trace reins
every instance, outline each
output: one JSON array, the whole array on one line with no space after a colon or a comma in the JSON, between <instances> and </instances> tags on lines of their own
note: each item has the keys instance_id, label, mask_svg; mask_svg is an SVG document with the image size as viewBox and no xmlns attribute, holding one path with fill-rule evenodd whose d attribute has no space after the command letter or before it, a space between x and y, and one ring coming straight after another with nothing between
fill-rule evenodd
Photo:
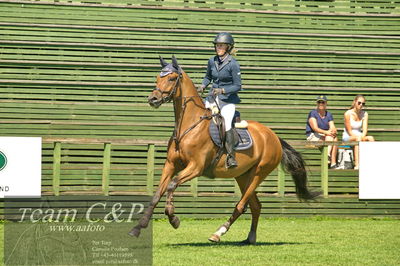
<instances>
[{"instance_id":1,"label":"reins","mask_svg":"<svg viewBox=\"0 0 400 266\"><path fill-rule=\"evenodd\" d=\"M195 98L199 97L199 98L203 97L201 95L183 96L176 96L177 88L182 86L181 82L182 73L177 73L179 74L177 79L172 90L170 91L164 91L157 87L154 89L158 91L162 94L160 95L167 94L169 95L162 97L162 103L166 103L170 102L173 98L178 99L183 99L181 110L179 117L175 119L175 124L172 138L175 143L175 150L179 151L180 147L180 143L183 138L191 131L198 126L201 122L205 120L210 120L214 118L212 117L220 116L221 112L221 108L215 96L213 94L213 98L215 102L219 112L215 114L210 113L206 112L210 110L200 105L199 107L205 110L205 114L201 116L199 120L194 123L181 134L180 133L180 129L182 125L184 115L186 110L187 104ZM217 152L207 170L213 169L217 163L220 159L224 152L224 148L220 148ZM174 113L177 114L177 104L174 100ZM221 139L224 139L224 136L220 135Z\"/></svg>"},{"instance_id":2,"label":"reins","mask_svg":"<svg viewBox=\"0 0 400 266\"><path fill-rule=\"evenodd\" d=\"M182 119L184 115L186 108L188 102L197 97L201 97L200 95L188 96L176 96L177 88L182 85L180 83L182 75L180 72L173 88L170 92L161 90L160 88L156 87L156 90L160 92L162 95L168 93L168 95L162 98L162 103L167 103L171 101L174 96L177 99L184 99L181 107L182 109L179 116L175 122L175 126L173 134L173 139L175 143L175 150L178 151L180 142L184 136L185 136L198 125L204 120L208 120L212 119L212 115L204 115L200 117L200 119L187 129L181 134L178 133L178 129L182 126ZM176 104L174 100L174 114L177 110ZM202 109L207 110L206 108L202 107Z\"/></svg>"}]
</instances>

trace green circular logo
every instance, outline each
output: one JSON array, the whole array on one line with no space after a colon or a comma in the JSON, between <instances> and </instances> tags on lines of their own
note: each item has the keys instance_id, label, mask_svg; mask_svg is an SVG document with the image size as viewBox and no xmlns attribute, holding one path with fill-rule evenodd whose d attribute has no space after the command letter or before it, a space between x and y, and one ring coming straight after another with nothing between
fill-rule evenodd
<instances>
[{"instance_id":1,"label":"green circular logo","mask_svg":"<svg viewBox=\"0 0 400 266\"><path fill-rule=\"evenodd\" d=\"M7 158L4 153L0 151L0 171L4 169L6 167L7 163Z\"/></svg>"}]
</instances>

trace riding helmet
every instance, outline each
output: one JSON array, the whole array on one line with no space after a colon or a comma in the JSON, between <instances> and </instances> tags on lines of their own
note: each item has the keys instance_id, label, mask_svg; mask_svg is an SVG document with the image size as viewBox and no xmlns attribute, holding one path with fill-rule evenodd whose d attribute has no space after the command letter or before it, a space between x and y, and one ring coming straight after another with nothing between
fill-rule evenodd
<instances>
[{"instance_id":1,"label":"riding helmet","mask_svg":"<svg viewBox=\"0 0 400 266\"><path fill-rule=\"evenodd\" d=\"M215 46L218 43L225 43L229 45L228 51L230 52L232 49L234 45L234 39L230 33L226 32L222 32L218 34L217 35L214 40L213 43Z\"/></svg>"}]
</instances>

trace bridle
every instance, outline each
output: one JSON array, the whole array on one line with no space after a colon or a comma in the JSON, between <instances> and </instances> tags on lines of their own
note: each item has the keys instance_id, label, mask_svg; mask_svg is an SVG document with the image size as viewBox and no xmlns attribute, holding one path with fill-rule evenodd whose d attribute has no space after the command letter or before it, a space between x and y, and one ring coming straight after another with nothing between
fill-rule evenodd
<instances>
[{"instance_id":1,"label":"bridle","mask_svg":"<svg viewBox=\"0 0 400 266\"><path fill-rule=\"evenodd\" d=\"M180 73L178 73L178 76L174 85L173 89L169 91L163 91L158 87L157 86L155 90L160 92L161 94L161 102L163 103L167 103L171 101L173 97L174 96L175 96L177 89L179 85L182 74ZM168 94L167 96L163 96L164 94Z\"/></svg>"},{"instance_id":2,"label":"bridle","mask_svg":"<svg viewBox=\"0 0 400 266\"><path fill-rule=\"evenodd\" d=\"M212 118L212 116L206 114L200 117L200 119L182 133L180 131L183 116L186 110L187 103L195 97L202 97L199 95L194 96L187 96L175 97L178 98L183 98L183 102L181 106L182 110L178 119L176 119L175 124L173 135L173 139L175 142L175 149L179 151L179 145L182 138L186 135L204 120L208 120ZM180 82L183 74L178 72L178 76L174 85L173 89L169 91L164 91L158 87L154 88L161 93L161 103L168 103L174 98L178 88L180 86ZM174 112L176 112L176 106L174 103ZM163 96L164 94L168 94L167 96Z\"/></svg>"}]
</instances>

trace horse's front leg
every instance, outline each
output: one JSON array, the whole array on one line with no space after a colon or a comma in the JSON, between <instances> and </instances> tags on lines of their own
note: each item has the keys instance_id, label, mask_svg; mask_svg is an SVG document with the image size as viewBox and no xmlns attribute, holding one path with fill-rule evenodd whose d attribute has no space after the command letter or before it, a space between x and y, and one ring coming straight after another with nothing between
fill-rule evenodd
<instances>
[{"instance_id":1,"label":"horse's front leg","mask_svg":"<svg viewBox=\"0 0 400 266\"><path fill-rule=\"evenodd\" d=\"M168 161L165 164L158 188L151 201L150 204L146 210L136 226L132 228L132 229L129 233L129 235L138 237L140 234L140 230L147 227L149 223L150 219L153 214L154 210L158 203L160 199L164 194L170 181L175 174L175 167L173 163Z\"/></svg>"},{"instance_id":2,"label":"horse's front leg","mask_svg":"<svg viewBox=\"0 0 400 266\"><path fill-rule=\"evenodd\" d=\"M202 172L202 168L197 164L189 164L185 169L178 174L178 176L173 179L169 184L167 190L167 196L166 201L165 214L168 216L170 224L176 229L180 226L180 221L178 217L174 215L173 194L175 190L179 185L188 181L196 177L200 176Z\"/></svg>"}]
</instances>

